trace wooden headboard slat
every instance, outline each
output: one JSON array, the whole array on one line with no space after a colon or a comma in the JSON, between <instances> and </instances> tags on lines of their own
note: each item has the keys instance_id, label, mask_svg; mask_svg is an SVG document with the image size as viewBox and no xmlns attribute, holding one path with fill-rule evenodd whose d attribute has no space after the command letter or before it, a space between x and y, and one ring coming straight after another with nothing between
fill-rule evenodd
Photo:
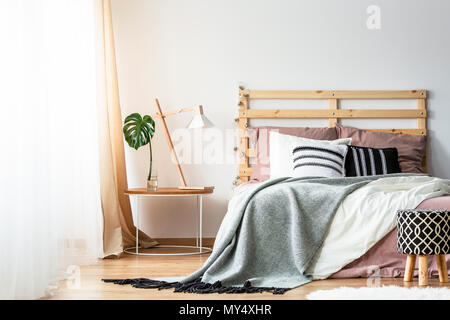
<instances>
[{"instance_id":1,"label":"wooden headboard slat","mask_svg":"<svg viewBox=\"0 0 450 320\"><path fill-rule=\"evenodd\" d=\"M239 154L240 158L239 177L241 182L248 182L252 169L249 164L249 158L256 156L256 150L249 147L249 136L248 131L250 119L329 119L329 127L333 127L342 119L356 118L365 119L381 119L385 118L402 119L417 119L417 129L363 129L370 131L390 132L400 134L427 135L426 122L426 101L427 93L425 89L413 90L314 90L247 90L239 87L239 115L238 119L239 127ZM339 99L379 100L384 99L406 99L417 100L417 109L339 109ZM318 99L328 100L328 109L250 109L250 103L251 99L270 99L274 100L285 99L303 100ZM424 154L423 166L426 173L426 159Z\"/></svg>"},{"instance_id":2,"label":"wooden headboard slat","mask_svg":"<svg viewBox=\"0 0 450 320\"><path fill-rule=\"evenodd\" d=\"M248 109L239 112L239 118L253 118L258 119L267 118L276 119L274 118L293 119L309 119L332 118L400 118L404 119L419 118L426 118L426 110L410 109L333 109L260 109L256 110Z\"/></svg>"},{"instance_id":3,"label":"wooden headboard slat","mask_svg":"<svg viewBox=\"0 0 450 320\"><path fill-rule=\"evenodd\" d=\"M313 99L426 99L426 90L375 90L367 91L361 90L357 91L341 90L317 90L313 91L297 90L241 90L243 95L248 95L248 98L253 99L306 99L304 100Z\"/></svg>"}]
</instances>

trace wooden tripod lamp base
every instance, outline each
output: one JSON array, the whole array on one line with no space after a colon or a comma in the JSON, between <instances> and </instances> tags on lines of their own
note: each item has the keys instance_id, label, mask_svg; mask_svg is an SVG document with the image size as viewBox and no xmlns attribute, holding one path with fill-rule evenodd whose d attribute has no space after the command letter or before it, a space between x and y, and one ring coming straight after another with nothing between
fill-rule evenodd
<instances>
[{"instance_id":1,"label":"wooden tripod lamp base","mask_svg":"<svg viewBox=\"0 0 450 320\"><path fill-rule=\"evenodd\" d=\"M194 111L196 116L201 116L200 123L198 120L196 123L197 127L201 127L202 121L204 121L208 124L211 124L209 120L203 115L203 107L199 106L190 108L184 108L173 112L163 113L158 99L155 99L155 103L159 113L152 115L160 118L162 123L166 138L178 172L180 178L181 186L178 187L178 189L183 190L212 190L215 188L212 186L188 186L185 179L183 172L173 145L173 143L165 120L166 116L177 114L190 111Z\"/></svg>"}]
</instances>

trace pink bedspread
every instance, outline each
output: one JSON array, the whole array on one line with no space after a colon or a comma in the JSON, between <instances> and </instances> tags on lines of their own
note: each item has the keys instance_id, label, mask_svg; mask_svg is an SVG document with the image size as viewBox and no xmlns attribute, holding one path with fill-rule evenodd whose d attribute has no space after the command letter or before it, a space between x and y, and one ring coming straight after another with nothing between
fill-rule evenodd
<instances>
[{"instance_id":1,"label":"pink bedspread","mask_svg":"<svg viewBox=\"0 0 450 320\"><path fill-rule=\"evenodd\" d=\"M378 272L381 277L403 277L406 260L406 255L397 253L396 247L397 237L397 230L394 229L374 246L363 256L349 264L339 271L331 276L331 278L344 278L367 277L374 275L374 272ZM424 209L441 209L450 210L450 196L442 196L423 201L417 208ZM438 277L437 265L434 257L430 257L428 270L430 277ZM450 255L446 255L447 266L450 272ZM415 276L419 273L416 263Z\"/></svg>"}]
</instances>

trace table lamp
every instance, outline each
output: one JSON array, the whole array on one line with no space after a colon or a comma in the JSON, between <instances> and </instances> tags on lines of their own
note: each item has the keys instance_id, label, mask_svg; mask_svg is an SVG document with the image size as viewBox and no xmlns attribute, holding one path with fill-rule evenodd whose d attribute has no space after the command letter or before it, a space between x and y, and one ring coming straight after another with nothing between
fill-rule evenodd
<instances>
[{"instance_id":1,"label":"table lamp","mask_svg":"<svg viewBox=\"0 0 450 320\"><path fill-rule=\"evenodd\" d=\"M214 189L214 186L188 186L185 178L175 150L173 144L165 119L168 116L182 113L187 112L194 111L194 116L187 127L188 129L205 128L213 127L212 122L204 115L203 108L201 105L193 107L184 108L174 111L163 113L158 99L155 99L155 103L158 110L159 111L155 114L151 116L160 118L163 126L169 148L175 161L175 163L180 179L182 185L177 188L182 189L190 190L189 189L197 190Z\"/></svg>"}]
</instances>

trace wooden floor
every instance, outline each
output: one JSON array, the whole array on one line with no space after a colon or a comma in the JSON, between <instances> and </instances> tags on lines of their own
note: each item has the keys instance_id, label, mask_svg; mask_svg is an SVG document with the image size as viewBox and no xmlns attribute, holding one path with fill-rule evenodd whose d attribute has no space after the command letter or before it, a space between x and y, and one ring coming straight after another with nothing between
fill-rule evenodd
<instances>
[{"instance_id":1,"label":"wooden floor","mask_svg":"<svg viewBox=\"0 0 450 320\"><path fill-rule=\"evenodd\" d=\"M343 286L356 287L361 287L373 285L379 285L418 286L416 277L412 283L404 283L401 278L389 279L385 278L377 279L351 279L334 279L315 281L287 292L283 295L275 295L271 293L253 294L209 294L201 295L197 294L173 293L172 290L136 289L127 284L123 286L102 282L101 278L134 278L145 277L149 278L186 275L201 267L209 255L175 256L166 257L158 256L135 256L124 253L123 258L99 260L96 265L84 266L80 268L79 282L74 280L60 281L59 288L53 291L50 299L172 299L264 299L305 299L306 295L313 291L330 289ZM446 286L450 288L450 284L440 284L438 279L434 278L430 280L430 287Z\"/></svg>"}]
</instances>

